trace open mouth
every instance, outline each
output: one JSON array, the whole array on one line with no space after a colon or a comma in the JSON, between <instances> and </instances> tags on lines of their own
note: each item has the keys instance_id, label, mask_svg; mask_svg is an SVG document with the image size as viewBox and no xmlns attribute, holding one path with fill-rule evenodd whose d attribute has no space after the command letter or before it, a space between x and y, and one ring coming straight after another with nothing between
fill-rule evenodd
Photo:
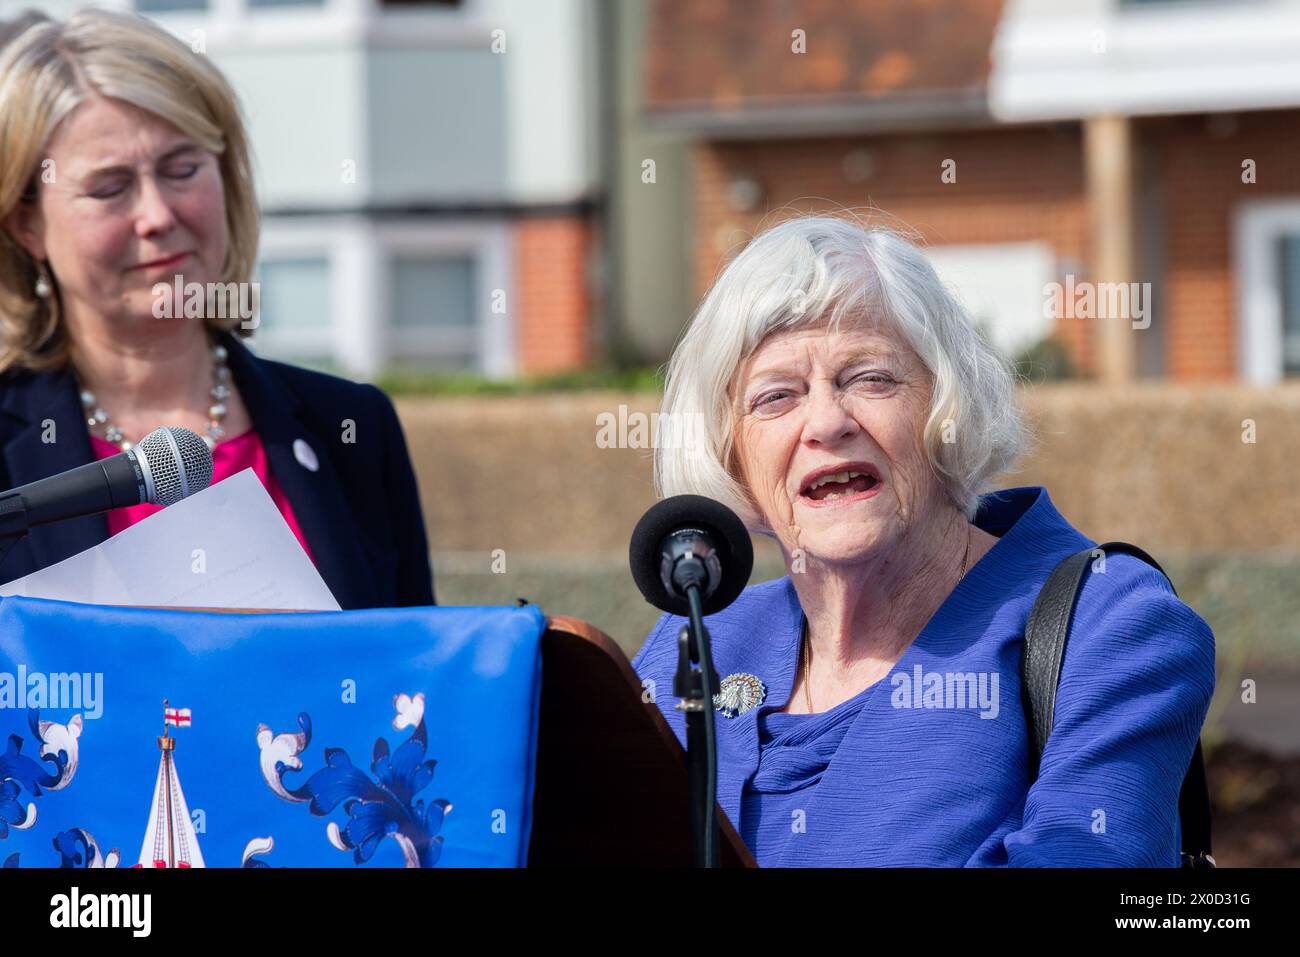
<instances>
[{"instance_id":1,"label":"open mouth","mask_svg":"<svg viewBox=\"0 0 1300 957\"><path fill-rule=\"evenodd\" d=\"M832 472L825 472L817 475L805 484L801 492L801 497L812 502L828 502L851 498L868 497L878 489L881 483L879 477L872 472L855 468Z\"/></svg>"}]
</instances>

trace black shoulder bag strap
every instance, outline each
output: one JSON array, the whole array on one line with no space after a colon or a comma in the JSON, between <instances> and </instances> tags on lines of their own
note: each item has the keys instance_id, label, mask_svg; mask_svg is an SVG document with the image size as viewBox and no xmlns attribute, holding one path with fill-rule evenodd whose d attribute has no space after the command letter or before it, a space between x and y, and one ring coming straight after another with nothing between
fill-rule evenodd
<instances>
[{"instance_id":1,"label":"black shoulder bag strap","mask_svg":"<svg viewBox=\"0 0 1300 957\"><path fill-rule=\"evenodd\" d=\"M1037 778L1041 756L1052 729L1056 693L1073 611L1087 571L1098 551L1106 555L1117 552L1131 555L1164 572L1157 562L1142 549L1124 542L1109 542L1076 552L1062 560L1047 579L1029 615L1021 664L1021 683L1026 713L1030 721L1029 764L1031 781ZM1216 866L1211 851L1211 820L1208 789L1201 746L1199 738L1178 796L1182 839L1181 862L1183 867L1203 869Z\"/></svg>"}]
</instances>

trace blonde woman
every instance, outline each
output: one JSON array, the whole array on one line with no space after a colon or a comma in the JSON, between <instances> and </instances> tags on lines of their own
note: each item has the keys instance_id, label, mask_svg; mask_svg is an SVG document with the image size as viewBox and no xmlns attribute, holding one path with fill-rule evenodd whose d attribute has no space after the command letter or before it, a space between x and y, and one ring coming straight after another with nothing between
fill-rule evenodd
<instances>
[{"instance_id":1,"label":"blonde woman","mask_svg":"<svg viewBox=\"0 0 1300 957\"><path fill-rule=\"evenodd\" d=\"M252 467L343 608L433 604L432 579L416 482L399 422L389 398L372 386L256 357L243 343L257 320L232 304L252 301L246 293L257 253L259 220L246 135L236 95L213 63L143 17L94 9L77 12L64 23L34 17L0 49L0 488L11 488L120 452L160 425L184 426L205 437L214 454L214 482ZM146 505L32 529L0 566L0 581L10 581L82 551L157 509ZM192 310L165 290L195 288L218 291Z\"/></svg>"}]
</instances>

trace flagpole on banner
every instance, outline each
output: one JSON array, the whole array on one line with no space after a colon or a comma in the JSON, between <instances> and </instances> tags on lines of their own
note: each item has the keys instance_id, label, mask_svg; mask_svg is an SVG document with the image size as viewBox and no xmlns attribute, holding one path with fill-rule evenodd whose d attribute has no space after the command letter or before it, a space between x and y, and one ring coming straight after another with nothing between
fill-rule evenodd
<instances>
[{"instance_id":1,"label":"flagpole on banner","mask_svg":"<svg viewBox=\"0 0 1300 957\"><path fill-rule=\"evenodd\" d=\"M176 866L175 843L173 824L173 812L171 798L172 789L170 752L174 747L174 741L169 737L168 728L168 699L164 698L164 735L157 740L163 755L166 795L166 820L168 843L168 854L167 865L170 869Z\"/></svg>"}]
</instances>

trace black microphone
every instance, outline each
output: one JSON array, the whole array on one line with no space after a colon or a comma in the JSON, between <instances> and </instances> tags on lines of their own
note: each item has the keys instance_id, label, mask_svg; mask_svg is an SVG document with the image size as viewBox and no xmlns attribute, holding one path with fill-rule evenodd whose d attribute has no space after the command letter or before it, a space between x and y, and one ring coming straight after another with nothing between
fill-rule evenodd
<instances>
[{"instance_id":1,"label":"black microphone","mask_svg":"<svg viewBox=\"0 0 1300 957\"><path fill-rule=\"evenodd\" d=\"M649 603L672 614L687 616L691 613L686 589L692 584L699 584L703 614L712 614L730 605L740 594L748 582L753 567L753 547L748 531L734 512L717 501L699 495L679 495L662 500L647 511L637 524L632 535L629 555L630 569L638 588Z\"/></svg>"},{"instance_id":2,"label":"black microphone","mask_svg":"<svg viewBox=\"0 0 1300 957\"><path fill-rule=\"evenodd\" d=\"M161 427L148 434L128 451L47 477L0 494L0 515L25 510L25 526L30 527L145 503L167 506L209 486L213 465L211 452L200 436L185 428Z\"/></svg>"},{"instance_id":3,"label":"black microphone","mask_svg":"<svg viewBox=\"0 0 1300 957\"><path fill-rule=\"evenodd\" d=\"M676 707L685 714L690 814L696 867L717 867L720 860L717 814L717 741L714 710L721 689L712 660L709 635L702 617L728 607L744 589L752 570L753 550L747 530L732 510L713 500L697 495L681 495L665 499L648 510L635 527L630 543L629 562L634 581L648 602L665 611L689 618L678 634L678 666L673 679L673 694L680 699Z\"/></svg>"}]
</instances>

